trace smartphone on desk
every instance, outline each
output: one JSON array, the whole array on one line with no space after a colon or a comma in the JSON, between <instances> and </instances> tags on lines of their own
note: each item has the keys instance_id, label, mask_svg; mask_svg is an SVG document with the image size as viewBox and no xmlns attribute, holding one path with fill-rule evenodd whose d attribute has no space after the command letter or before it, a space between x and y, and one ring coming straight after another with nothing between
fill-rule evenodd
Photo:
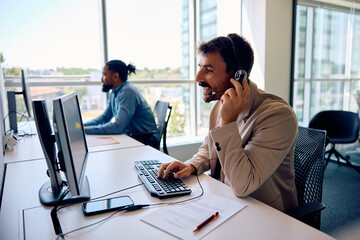
<instances>
[{"instance_id":1,"label":"smartphone on desk","mask_svg":"<svg viewBox=\"0 0 360 240\"><path fill-rule=\"evenodd\" d=\"M85 202L87 203L83 203L82 208L85 216L90 216L103 213L120 210L128 206L132 206L135 204L129 196L120 196L122 197L118 197L100 200Z\"/></svg>"}]
</instances>

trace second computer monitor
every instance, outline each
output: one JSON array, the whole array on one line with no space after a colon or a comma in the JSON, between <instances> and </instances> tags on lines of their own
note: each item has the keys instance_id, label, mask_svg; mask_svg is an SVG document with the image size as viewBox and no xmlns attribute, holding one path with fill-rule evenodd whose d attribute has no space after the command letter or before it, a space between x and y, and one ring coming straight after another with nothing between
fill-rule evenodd
<instances>
[{"instance_id":1,"label":"second computer monitor","mask_svg":"<svg viewBox=\"0 0 360 240\"><path fill-rule=\"evenodd\" d=\"M16 133L18 132L17 119L17 114L18 114L16 106L16 95L22 95L29 118L31 118L33 114L32 111L31 97L28 85L27 80L26 74L24 70L21 70L21 81L22 91L20 92L12 91L8 91L7 94L8 102L9 118L10 130L12 130Z\"/></svg>"},{"instance_id":2,"label":"second computer monitor","mask_svg":"<svg viewBox=\"0 0 360 240\"><path fill-rule=\"evenodd\" d=\"M66 170L65 173L71 192L72 196L78 196L82 194L83 187L85 176L85 172L88 155L88 151L84 129L80 110L78 97L76 93L75 92L59 97L53 100L53 123L56 142L58 150L58 155L61 168Z\"/></svg>"},{"instance_id":3,"label":"second computer monitor","mask_svg":"<svg viewBox=\"0 0 360 240\"><path fill-rule=\"evenodd\" d=\"M39 197L42 204L46 206L60 205L64 204L82 202L90 199L90 190L88 181L85 172L88 155L88 150L80 110L78 97L76 93L66 94L53 100L53 123L54 135L52 132L50 121L47 112L46 105L44 100L37 100L33 101L35 120L39 138L43 149L48 168L48 173L50 181L45 182L39 191ZM65 179L62 179L60 172L64 172ZM67 194L67 188L69 188L69 192ZM58 149L55 150L55 144ZM54 151L58 152L55 155Z\"/></svg>"}]
</instances>

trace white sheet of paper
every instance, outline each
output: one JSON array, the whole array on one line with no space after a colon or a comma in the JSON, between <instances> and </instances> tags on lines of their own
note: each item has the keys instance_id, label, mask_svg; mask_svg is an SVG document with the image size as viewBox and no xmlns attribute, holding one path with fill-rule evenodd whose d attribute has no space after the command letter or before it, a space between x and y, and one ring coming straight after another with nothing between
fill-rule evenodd
<instances>
[{"instance_id":1,"label":"white sheet of paper","mask_svg":"<svg viewBox=\"0 0 360 240\"><path fill-rule=\"evenodd\" d=\"M199 239L203 237L229 218L246 206L246 205L239 202L223 198L206 192L200 199L181 204L178 204L166 207L160 208L141 218L141 220L151 225L177 237L183 239ZM216 212L220 214L212 221L196 232L193 232L194 228L198 226Z\"/></svg>"}]
</instances>

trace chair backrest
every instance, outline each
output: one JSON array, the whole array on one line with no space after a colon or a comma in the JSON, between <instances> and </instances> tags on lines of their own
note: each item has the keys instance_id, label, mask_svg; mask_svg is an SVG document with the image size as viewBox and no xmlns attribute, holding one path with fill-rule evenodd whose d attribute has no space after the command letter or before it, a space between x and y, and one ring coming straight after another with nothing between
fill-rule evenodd
<instances>
[{"instance_id":1,"label":"chair backrest","mask_svg":"<svg viewBox=\"0 0 360 240\"><path fill-rule=\"evenodd\" d=\"M0 211L1 209L2 195L3 191L3 187L5 178L5 174L6 166L5 167L3 152L2 141L0 141L1 145L0 146Z\"/></svg>"},{"instance_id":2,"label":"chair backrest","mask_svg":"<svg viewBox=\"0 0 360 240\"><path fill-rule=\"evenodd\" d=\"M4 116L5 108L6 110L5 91L4 80L2 68L0 62L0 207L1 209L1 204L2 196L3 186L5 175L4 153L3 143L3 139L6 134L6 130Z\"/></svg>"},{"instance_id":3,"label":"chair backrest","mask_svg":"<svg viewBox=\"0 0 360 240\"><path fill-rule=\"evenodd\" d=\"M163 149L164 153L168 154L168 152L166 142L166 137L167 127L170 117L172 109L172 106L167 102L161 101L157 101L155 107L153 111L158 130L159 130L158 142L160 143L162 138L163 144Z\"/></svg>"},{"instance_id":4,"label":"chair backrest","mask_svg":"<svg viewBox=\"0 0 360 240\"><path fill-rule=\"evenodd\" d=\"M322 198L322 191L325 162L324 157L325 153L326 131L302 127L298 127L298 138L296 144L294 156L295 181L297 189L298 201L299 205L310 202L321 202Z\"/></svg>"},{"instance_id":5,"label":"chair backrest","mask_svg":"<svg viewBox=\"0 0 360 240\"><path fill-rule=\"evenodd\" d=\"M329 139L331 143L351 143L355 142L358 138L359 134L359 117L357 113L347 111L339 110L326 110L328 111L323 111L316 114L311 120L308 127L312 128L326 130Z\"/></svg>"}]
</instances>

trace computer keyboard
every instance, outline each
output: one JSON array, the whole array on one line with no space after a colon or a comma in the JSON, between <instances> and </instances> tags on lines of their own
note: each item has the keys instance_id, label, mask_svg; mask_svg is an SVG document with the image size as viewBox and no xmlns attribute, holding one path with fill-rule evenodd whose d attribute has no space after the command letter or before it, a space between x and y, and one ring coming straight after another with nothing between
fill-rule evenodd
<instances>
[{"instance_id":1,"label":"computer keyboard","mask_svg":"<svg viewBox=\"0 0 360 240\"><path fill-rule=\"evenodd\" d=\"M179 179L175 179L173 176L173 173L170 173L166 179L157 179L158 174L158 170L161 164L160 160L144 160L142 161L135 161L134 164L138 171L137 175L151 195L160 199L165 198L186 195L191 193L191 189Z\"/></svg>"}]
</instances>

